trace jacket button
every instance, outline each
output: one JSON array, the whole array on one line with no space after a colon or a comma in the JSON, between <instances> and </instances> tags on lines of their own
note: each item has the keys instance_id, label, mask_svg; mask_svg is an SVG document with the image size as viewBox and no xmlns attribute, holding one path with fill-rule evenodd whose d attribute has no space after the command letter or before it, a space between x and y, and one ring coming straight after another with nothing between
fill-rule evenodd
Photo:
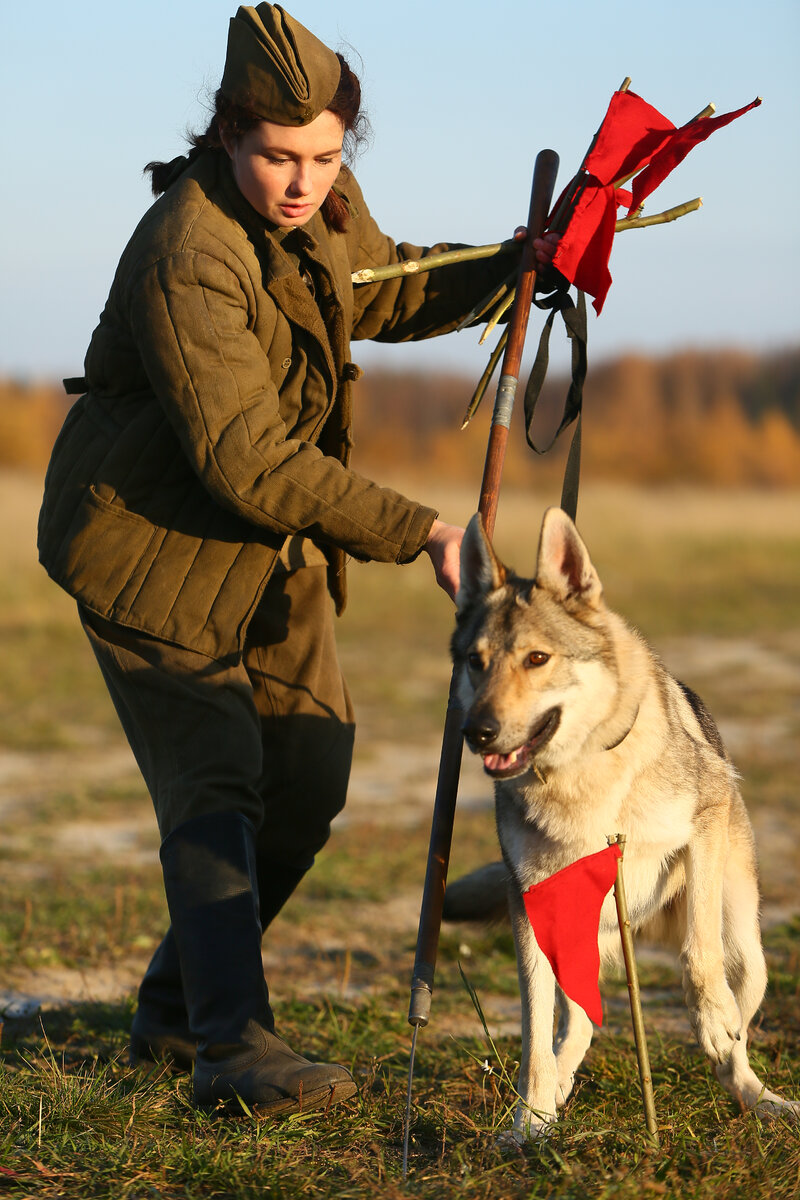
<instances>
[{"instance_id":1,"label":"jacket button","mask_svg":"<svg viewBox=\"0 0 800 1200\"><path fill-rule=\"evenodd\" d=\"M291 357L286 357L281 364L281 368L285 370L289 368L291 365L292 360Z\"/></svg>"}]
</instances>

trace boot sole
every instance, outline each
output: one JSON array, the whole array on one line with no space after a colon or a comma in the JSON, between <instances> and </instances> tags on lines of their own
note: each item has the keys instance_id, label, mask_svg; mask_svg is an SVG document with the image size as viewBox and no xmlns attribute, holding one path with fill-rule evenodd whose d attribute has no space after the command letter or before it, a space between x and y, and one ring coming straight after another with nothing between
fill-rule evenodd
<instances>
[{"instance_id":1,"label":"boot sole","mask_svg":"<svg viewBox=\"0 0 800 1200\"><path fill-rule=\"evenodd\" d=\"M357 1087L354 1081L348 1080L335 1085L311 1090L297 1098L288 1096L269 1101L247 1104L245 1108L257 1116L278 1116L322 1110L326 1112L335 1104L351 1098L357 1093ZM206 1112L216 1112L227 1115L245 1115L244 1103L237 1095L213 1101L194 1102L197 1109Z\"/></svg>"}]
</instances>

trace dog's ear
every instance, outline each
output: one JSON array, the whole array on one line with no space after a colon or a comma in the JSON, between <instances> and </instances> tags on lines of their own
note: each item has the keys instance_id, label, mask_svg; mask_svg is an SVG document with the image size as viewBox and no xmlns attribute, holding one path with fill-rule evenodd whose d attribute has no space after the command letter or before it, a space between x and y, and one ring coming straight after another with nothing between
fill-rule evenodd
<instances>
[{"instance_id":1,"label":"dog's ear","mask_svg":"<svg viewBox=\"0 0 800 1200\"><path fill-rule=\"evenodd\" d=\"M466 609L471 603L492 591L501 587L505 582L507 574L506 569L497 557L486 535L481 515L477 513L469 520L461 546L460 559L460 586L456 599L456 606L459 613Z\"/></svg>"},{"instance_id":2,"label":"dog's ear","mask_svg":"<svg viewBox=\"0 0 800 1200\"><path fill-rule=\"evenodd\" d=\"M563 602L578 600L592 607L598 607L602 597L602 586L585 546L569 516L561 508L551 507L545 513L540 536L536 576L536 586L549 591Z\"/></svg>"}]
</instances>

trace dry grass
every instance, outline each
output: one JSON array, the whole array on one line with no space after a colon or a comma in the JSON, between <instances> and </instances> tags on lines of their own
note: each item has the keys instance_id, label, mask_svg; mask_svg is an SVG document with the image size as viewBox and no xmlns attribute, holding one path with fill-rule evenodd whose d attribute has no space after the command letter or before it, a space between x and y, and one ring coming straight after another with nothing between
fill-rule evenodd
<instances>
[{"instance_id":1,"label":"dry grass","mask_svg":"<svg viewBox=\"0 0 800 1200\"><path fill-rule=\"evenodd\" d=\"M479 994L501 1057L512 1064L519 1051L515 968L508 930L444 930L431 1026L420 1038L410 1179L403 1187L399 1170L409 1033L405 1018L448 671L446 648L452 612L421 561L407 568L353 567L351 606L341 624L341 652L358 710L361 733L349 807L313 871L270 931L264 958L283 1031L307 1052L349 1063L361 1083L360 1097L323 1123L302 1116L274 1126L246 1119L226 1125L190 1111L186 1079L128 1071L123 1058L136 981L165 923L154 818L68 599L51 586L34 561L33 538L41 480L20 473L0 475L0 515L7 533L0 556L0 626L5 636L0 668L5 705L0 724L0 874L0 1010L6 1007L0 1098L0 1187L19 1197L455 1196L473 1198L675 1195L794 1196L800 1177L797 1130L738 1114L713 1082L690 1038L675 971L658 957L641 959L662 1144L659 1155L644 1150L624 987L609 987L607 1027L595 1043L562 1127L546 1145L509 1161L493 1142L514 1099L498 1068L489 1076L479 1066L491 1052L459 978L459 960ZM800 572L800 503L789 493L638 492L629 488L585 488L579 520L613 602L640 624L684 678L708 698L735 752L757 831L763 875L771 990L755 1034L755 1059L772 1087L800 1095L800 974L796 848L800 831L800 777L796 749L800 725L800 638L795 627ZM470 760L463 775L451 870L456 874L496 854L488 788ZM523 572L532 565L545 496L509 492L502 499L497 530L499 549ZM475 500L467 491L427 494L452 521L468 518ZM24 1000L42 1001L42 1011L20 1016Z\"/></svg>"}]
</instances>

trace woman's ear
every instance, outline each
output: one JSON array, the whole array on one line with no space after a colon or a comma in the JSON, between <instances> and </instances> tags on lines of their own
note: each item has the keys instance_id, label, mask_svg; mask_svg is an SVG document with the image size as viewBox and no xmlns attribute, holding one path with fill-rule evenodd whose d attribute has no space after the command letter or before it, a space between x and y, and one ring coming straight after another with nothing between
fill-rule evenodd
<instances>
[{"instance_id":1,"label":"woman's ear","mask_svg":"<svg viewBox=\"0 0 800 1200\"><path fill-rule=\"evenodd\" d=\"M218 127L220 140L224 149L230 158L234 156L235 142L226 126L221 121Z\"/></svg>"}]
</instances>

